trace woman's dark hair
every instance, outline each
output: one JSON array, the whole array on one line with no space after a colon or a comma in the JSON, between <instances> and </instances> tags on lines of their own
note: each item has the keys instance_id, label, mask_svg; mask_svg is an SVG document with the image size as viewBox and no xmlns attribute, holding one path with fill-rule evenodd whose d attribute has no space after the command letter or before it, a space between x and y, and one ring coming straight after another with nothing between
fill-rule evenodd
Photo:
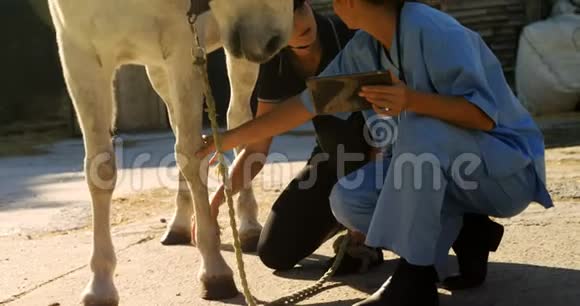
<instances>
[{"instance_id":1,"label":"woman's dark hair","mask_svg":"<svg viewBox=\"0 0 580 306\"><path fill-rule=\"evenodd\" d=\"M305 1L306 0L294 0L294 10L296 10L300 8L304 5Z\"/></svg>"}]
</instances>

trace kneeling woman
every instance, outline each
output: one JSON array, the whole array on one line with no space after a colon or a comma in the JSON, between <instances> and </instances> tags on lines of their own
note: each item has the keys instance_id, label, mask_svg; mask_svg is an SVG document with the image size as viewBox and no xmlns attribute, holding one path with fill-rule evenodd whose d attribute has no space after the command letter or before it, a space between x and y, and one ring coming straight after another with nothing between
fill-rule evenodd
<instances>
[{"instance_id":1,"label":"kneeling woman","mask_svg":"<svg viewBox=\"0 0 580 306\"><path fill-rule=\"evenodd\" d=\"M339 221L351 229L366 234L366 245L390 250L402 257L394 274L376 294L358 305L438 305L436 282L447 274L444 265L453 242L457 239L455 247L460 248L463 217L473 214L509 217L519 214L534 200L547 208L553 205L545 186L543 137L531 117L515 97L506 82L500 63L477 34L463 27L451 17L424 4L394 0L334 0L334 10L350 28L362 29L321 75L346 74L388 69L397 80L395 86L373 86L363 88L360 94L373 104L373 109L365 113L367 123L395 122L397 136L373 162L339 181L330 196L333 212ZM273 111L225 134L224 145L229 148L284 132L314 117L310 92L306 92L290 99ZM487 251L494 247L486 241L479 241L482 247L457 251L461 272L470 268L461 266L467 253L470 260L487 259ZM362 182L352 187L355 175L362 175ZM198 154L203 156L213 149L210 144Z\"/></svg>"}]
</instances>

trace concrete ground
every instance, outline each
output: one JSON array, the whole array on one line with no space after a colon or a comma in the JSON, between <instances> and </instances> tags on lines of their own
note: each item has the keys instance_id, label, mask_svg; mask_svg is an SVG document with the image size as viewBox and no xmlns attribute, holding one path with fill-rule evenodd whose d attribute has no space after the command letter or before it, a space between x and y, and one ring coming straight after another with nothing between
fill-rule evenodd
<instances>
[{"instance_id":1,"label":"concrete ground","mask_svg":"<svg viewBox=\"0 0 580 306\"><path fill-rule=\"evenodd\" d=\"M84 150L81 138L79 138L62 141L43 148L48 154L20 157L0 158L0 237L14 235L25 235L38 232L66 231L81 228L87 225L90 217L89 195L82 171ZM175 190L177 182L173 145L175 140L172 134L168 133L153 134L120 135L116 143L117 164L119 169L117 186L114 196L122 197L154 189L163 188ZM277 138L273 144L270 159L280 165L286 162L302 161L307 158L315 142L313 136L300 136L308 133L298 131L294 136L290 135ZM276 166L270 171L265 171L261 174L268 177L265 181L276 185L293 176L292 169L285 166ZM209 182L210 188L215 188L217 181L212 171Z\"/></svg>"},{"instance_id":2,"label":"concrete ground","mask_svg":"<svg viewBox=\"0 0 580 306\"><path fill-rule=\"evenodd\" d=\"M19 158L0 159L0 304L17 305L76 305L89 276L87 264L91 243L88 196L81 173L82 145L77 139L54 144L47 155ZM557 147L547 150L549 188L557 203L557 208L546 211L536 204L519 216L501 221L506 227L506 234L499 252L492 254L487 284L479 289L458 293L440 292L442 305L557 305L580 305L580 146L572 145L579 134L569 127L559 132L560 124L547 120L545 124L556 137L546 140ZM165 157L171 155L173 138L166 134L126 136L121 177L115 197L113 215L113 234L118 256L116 284L121 296L121 305L202 305L243 304L242 298L218 302L207 302L196 297L199 287L196 277L199 265L199 256L196 248L190 246L164 247L158 241L171 214L175 173L173 165ZM253 253L244 256L253 293L262 300L268 301L309 284L323 274L323 262L334 255L328 242L296 269L286 272L273 272L262 265ZM311 136L282 136L274 144L274 151L286 152L286 162L270 163L255 184L260 206L260 220L264 220L271 204L285 184L302 166L314 141ZM388 261L380 267L366 274L332 279L324 292L300 305L351 305L376 289L393 270L395 256L385 251ZM235 262L231 246L231 233L227 226L227 215L224 211L220 216L224 257L235 271Z\"/></svg>"}]
</instances>

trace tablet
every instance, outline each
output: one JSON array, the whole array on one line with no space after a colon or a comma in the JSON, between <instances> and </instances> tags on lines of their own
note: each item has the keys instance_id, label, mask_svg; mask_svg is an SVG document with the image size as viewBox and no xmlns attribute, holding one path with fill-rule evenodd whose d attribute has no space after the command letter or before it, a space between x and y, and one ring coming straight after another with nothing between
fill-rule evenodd
<instances>
[{"instance_id":1,"label":"tablet","mask_svg":"<svg viewBox=\"0 0 580 306\"><path fill-rule=\"evenodd\" d=\"M371 72L347 75L340 75L324 77L315 77L307 79L306 84L311 93L315 112L318 115L325 115L346 112L355 112L372 108L371 104L363 98L358 95L362 86L371 85L392 85L393 83L390 74L386 71L375 71Z\"/></svg>"}]
</instances>

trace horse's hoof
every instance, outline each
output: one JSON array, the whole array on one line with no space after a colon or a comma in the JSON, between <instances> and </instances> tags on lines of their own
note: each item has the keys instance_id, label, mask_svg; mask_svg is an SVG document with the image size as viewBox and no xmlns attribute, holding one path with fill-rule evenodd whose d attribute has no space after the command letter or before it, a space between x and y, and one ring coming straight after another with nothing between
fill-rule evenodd
<instances>
[{"instance_id":1,"label":"horse's hoof","mask_svg":"<svg viewBox=\"0 0 580 306\"><path fill-rule=\"evenodd\" d=\"M86 306L118 306L119 304L119 302L109 301L104 301L98 302L100 301L96 301L94 302L83 302L83 305Z\"/></svg>"},{"instance_id":2,"label":"horse's hoof","mask_svg":"<svg viewBox=\"0 0 580 306\"><path fill-rule=\"evenodd\" d=\"M119 296L117 291L113 283L112 279L102 279L98 281L92 278L87 286L83 292L81 296L82 301L81 304L88 306L119 306Z\"/></svg>"},{"instance_id":3,"label":"horse's hoof","mask_svg":"<svg viewBox=\"0 0 580 306\"><path fill-rule=\"evenodd\" d=\"M187 245L191 244L191 234L188 232L181 232L169 230L168 229L161 239L161 243L166 246L177 245Z\"/></svg>"},{"instance_id":4,"label":"horse's hoof","mask_svg":"<svg viewBox=\"0 0 580 306\"><path fill-rule=\"evenodd\" d=\"M116 294L113 297L107 298L100 298L93 294L88 293L90 294L85 294L82 299L82 304L85 306L118 306L119 304L119 300Z\"/></svg>"},{"instance_id":5,"label":"horse's hoof","mask_svg":"<svg viewBox=\"0 0 580 306\"><path fill-rule=\"evenodd\" d=\"M257 251L258 244L260 236L258 232L258 235L245 237L240 237L241 248L244 253L252 253Z\"/></svg>"},{"instance_id":6,"label":"horse's hoof","mask_svg":"<svg viewBox=\"0 0 580 306\"><path fill-rule=\"evenodd\" d=\"M206 300L220 300L232 298L236 297L239 294L232 276L221 276L223 277L210 278L207 280L201 282L201 297Z\"/></svg>"}]
</instances>

